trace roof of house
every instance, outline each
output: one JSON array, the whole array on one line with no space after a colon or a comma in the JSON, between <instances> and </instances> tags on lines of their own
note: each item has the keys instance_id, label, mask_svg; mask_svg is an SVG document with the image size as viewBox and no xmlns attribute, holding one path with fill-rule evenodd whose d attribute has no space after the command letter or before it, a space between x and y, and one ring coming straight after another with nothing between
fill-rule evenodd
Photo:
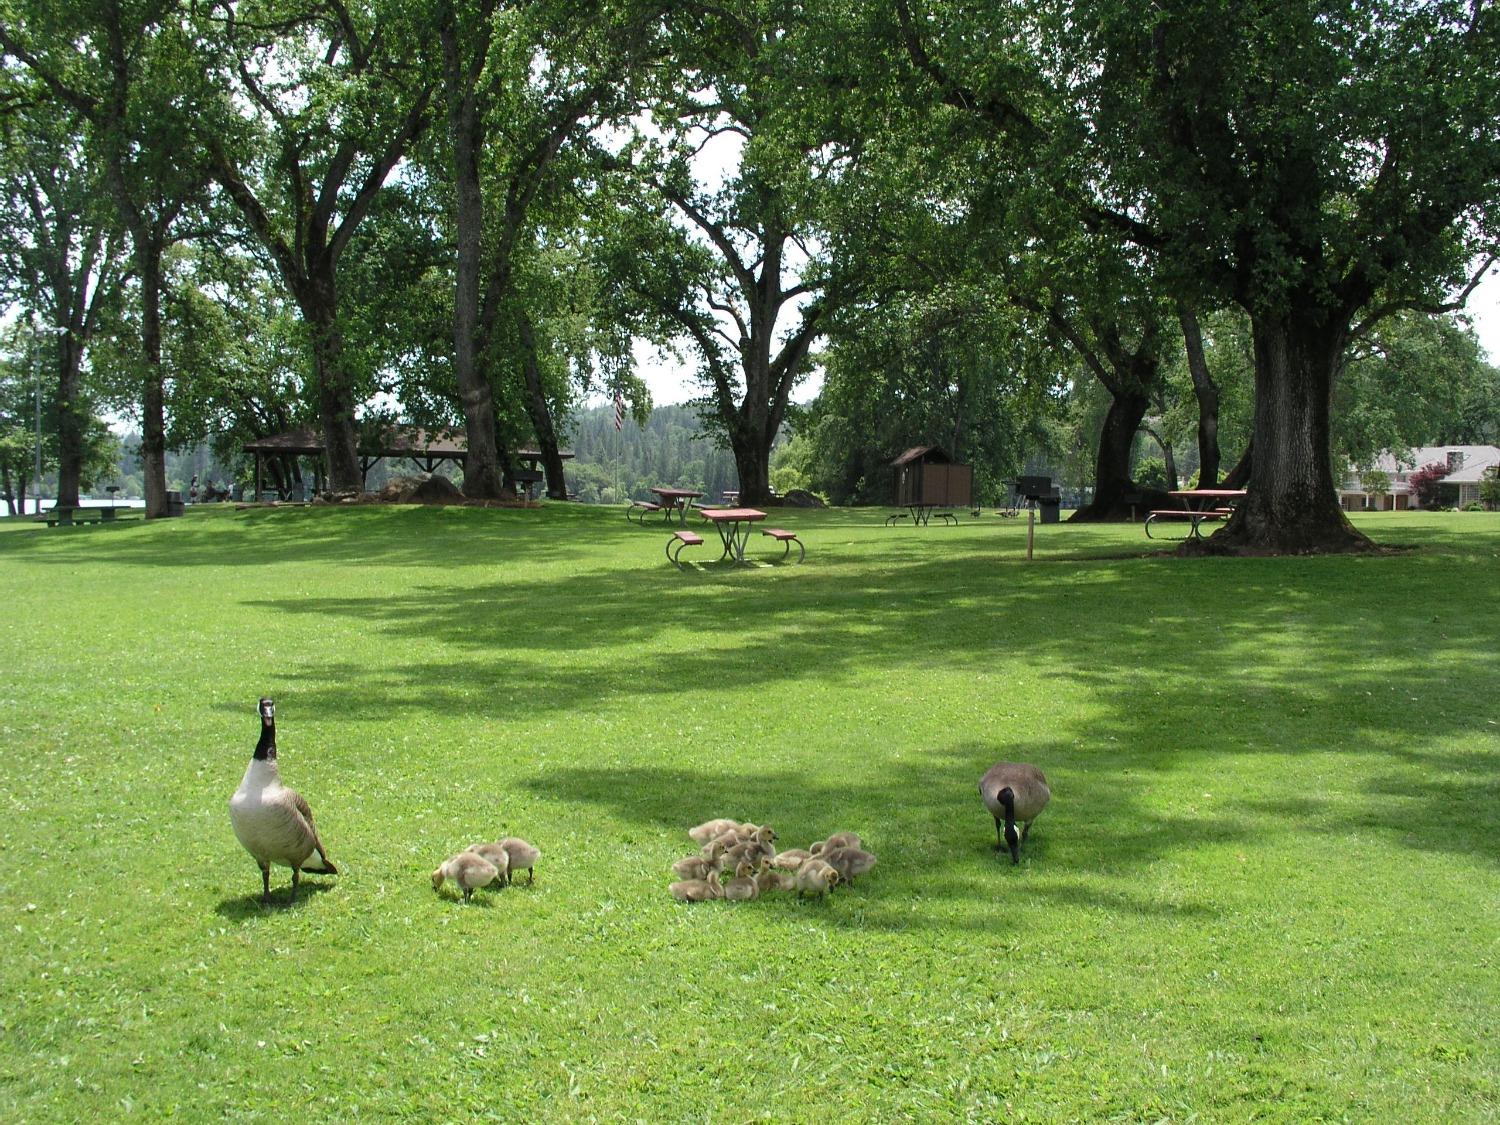
<instances>
[{"instance_id":1,"label":"roof of house","mask_svg":"<svg viewBox=\"0 0 1500 1125\"><path fill-rule=\"evenodd\" d=\"M1462 453L1464 470L1476 462L1489 464L1500 462L1500 446L1490 445L1446 445L1415 447L1398 455L1390 451L1384 451L1375 460L1374 468L1389 473L1395 473L1407 469L1420 468L1433 463L1447 463L1449 453Z\"/></svg>"}]
</instances>

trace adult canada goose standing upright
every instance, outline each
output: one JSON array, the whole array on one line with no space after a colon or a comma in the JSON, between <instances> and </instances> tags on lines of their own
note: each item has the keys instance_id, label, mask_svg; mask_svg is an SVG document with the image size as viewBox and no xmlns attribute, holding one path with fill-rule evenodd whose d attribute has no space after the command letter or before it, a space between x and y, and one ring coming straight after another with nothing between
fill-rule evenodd
<instances>
[{"instance_id":1,"label":"adult canada goose standing upright","mask_svg":"<svg viewBox=\"0 0 1500 1125\"><path fill-rule=\"evenodd\" d=\"M1020 846L1028 834L1032 823L1050 801L1050 790L1044 774L1035 766L1024 763L1000 762L991 767L980 780L979 789L983 802L995 820L997 835L996 851L1009 848L1014 865L1019 863ZM1015 826L1018 821L1023 824L1019 834Z\"/></svg>"},{"instance_id":2,"label":"adult canada goose standing upright","mask_svg":"<svg viewBox=\"0 0 1500 1125\"><path fill-rule=\"evenodd\" d=\"M311 809L302 795L282 784L278 766L273 700L261 697L258 708L261 724L260 737L239 788L230 800L231 821L235 835L259 865L263 878L263 903L270 902L270 865L274 863L292 868L291 902L295 901L301 871L320 874L339 874L337 869L329 859L316 830ZM316 852L317 864L307 862Z\"/></svg>"}]
</instances>

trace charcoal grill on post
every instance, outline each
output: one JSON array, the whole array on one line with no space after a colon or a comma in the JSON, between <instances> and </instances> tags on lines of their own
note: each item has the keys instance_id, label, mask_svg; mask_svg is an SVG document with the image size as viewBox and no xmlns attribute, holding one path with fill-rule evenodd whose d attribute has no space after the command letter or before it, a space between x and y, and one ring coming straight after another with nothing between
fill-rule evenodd
<instances>
[{"instance_id":1,"label":"charcoal grill on post","mask_svg":"<svg viewBox=\"0 0 1500 1125\"><path fill-rule=\"evenodd\" d=\"M956 463L938 446L910 448L891 463L896 471L896 503L908 509L914 524L927 524L935 509L972 506L972 470L970 466ZM949 511L937 511L937 515L946 522L957 523L956 517ZM886 521L892 523L896 516Z\"/></svg>"}]
</instances>

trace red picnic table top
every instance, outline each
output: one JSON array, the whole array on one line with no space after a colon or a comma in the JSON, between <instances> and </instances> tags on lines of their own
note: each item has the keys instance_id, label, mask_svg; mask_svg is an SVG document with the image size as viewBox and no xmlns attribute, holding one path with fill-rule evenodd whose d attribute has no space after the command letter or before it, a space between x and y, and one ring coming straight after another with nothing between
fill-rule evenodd
<instances>
[{"instance_id":1,"label":"red picnic table top","mask_svg":"<svg viewBox=\"0 0 1500 1125\"><path fill-rule=\"evenodd\" d=\"M665 501L673 501L688 498L698 498L704 495L699 491L685 489L652 487L648 490L659 496Z\"/></svg>"},{"instance_id":2,"label":"red picnic table top","mask_svg":"<svg viewBox=\"0 0 1500 1125\"><path fill-rule=\"evenodd\" d=\"M1241 498L1247 496L1247 490L1241 489L1187 489L1172 491L1168 494L1176 497L1193 498L1218 499Z\"/></svg>"},{"instance_id":3,"label":"red picnic table top","mask_svg":"<svg viewBox=\"0 0 1500 1125\"><path fill-rule=\"evenodd\" d=\"M712 509L707 508L699 510L703 518L716 522L751 522L766 519L766 513L759 510L747 508L730 508Z\"/></svg>"}]
</instances>

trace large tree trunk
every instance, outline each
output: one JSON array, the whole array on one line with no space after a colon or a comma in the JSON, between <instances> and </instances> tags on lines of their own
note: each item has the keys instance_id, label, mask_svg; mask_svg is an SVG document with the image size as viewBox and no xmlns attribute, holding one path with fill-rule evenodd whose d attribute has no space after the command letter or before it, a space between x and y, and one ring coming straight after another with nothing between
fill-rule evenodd
<instances>
[{"instance_id":1,"label":"large tree trunk","mask_svg":"<svg viewBox=\"0 0 1500 1125\"><path fill-rule=\"evenodd\" d=\"M555 429L542 381L534 329L529 316L522 311L517 318L522 345L524 374L529 412L543 463L548 497L557 500L567 500L565 473Z\"/></svg>"},{"instance_id":2,"label":"large tree trunk","mask_svg":"<svg viewBox=\"0 0 1500 1125\"><path fill-rule=\"evenodd\" d=\"M1186 305L1179 305L1179 320L1182 328L1188 365L1199 408L1199 419L1197 431L1200 466L1198 488L1214 488L1218 480L1220 457L1218 434L1219 392L1210 375L1203 346L1201 332L1196 316Z\"/></svg>"},{"instance_id":3,"label":"large tree trunk","mask_svg":"<svg viewBox=\"0 0 1500 1125\"><path fill-rule=\"evenodd\" d=\"M1307 301L1284 314L1252 316L1256 374L1253 484L1231 521L1198 548L1216 553L1279 554L1346 552L1371 549L1372 543L1350 524L1339 503L1329 459L1331 385L1347 332L1347 324Z\"/></svg>"},{"instance_id":4,"label":"large tree trunk","mask_svg":"<svg viewBox=\"0 0 1500 1125\"><path fill-rule=\"evenodd\" d=\"M359 460L353 387L343 357L341 332L338 321L336 288L330 267L326 273L301 287L297 295L299 307L312 336L317 398L329 469L329 488L337 492L363 491L363 474Z\"/></svg>"},{"instance_id":5,"label":"large tree trunk","mask_svg":"<svg viewBox=\"0 0 1500 1125\"><path fill-rule=\"evenodd\" d=\"M161 325L160 310L162 245L145 232L136 232L136 258L140 281L142 308L142 341L144 364L142 392L142 432L140 453L145 496L145 519L166 517L165 434L164 384L161 351Z\"/></svg>"},{"instance_id":6,"label":"large tree trunk","mask_svg":"<svg viewBox=\"0 0 1500 1125\"><path fill-rule=\"evenodd\" d=\"M65 332L57 336L57 357L58 382L55 402L59 455L59 469L57 503L62 506L75 506L79 504L81 471L84 455L84 417L77 400L81 352L70 333Z\"/></svg>"},{"instance_id":7,"label":"large tree trunk","mask_svg":"<svg viewBox=\"0 0 1500 1125\"><path fill-rule=\"evenodd\" d=\"M1132 506L1126 495L1136 490L1130 476L1130 458L1136 434L1149 406L1149 396L1135 389L1122 389L1113 395L1100 437L1095 469L1095 490L1090 502L1071 516L1070 521L1089 522L1130 519Z\"/></svg>"},{"instance_id":8,"label":"large tree trunk","mask_svg":"<svg viewBox=\"0 0 1500 1125\"><path fill-rule=\"evenodd\" d=\"M479 370L479 318L483 213L479 163L484 134L475 88L478 75L463 59L453 5L444 5L439 30L444 62L444 86L447 97L449 130L453 149L456 203L457 264L454 314L455 372L465 420L467 450L464 465L464 494L473 499L495 499L503 495L497 447L492 387ZM475 44L478 61L483 59L489 31L485 23Z\"/></svg>"}]
</instances>

